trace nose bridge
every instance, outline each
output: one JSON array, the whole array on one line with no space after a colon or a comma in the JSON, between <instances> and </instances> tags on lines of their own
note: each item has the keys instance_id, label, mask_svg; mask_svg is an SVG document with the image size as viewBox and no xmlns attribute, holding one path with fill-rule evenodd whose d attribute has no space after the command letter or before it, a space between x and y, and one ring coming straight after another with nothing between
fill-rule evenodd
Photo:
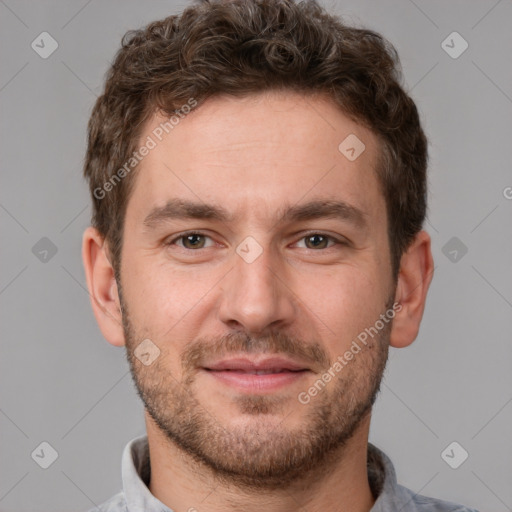
<instances>
[{"instance_id":1,"label":"nose bridge","mask_svg":"<svg viewBox=\"0 0 512 512\"><path fill-rule=\"evenodd\" d=\"M285 323L290 320L294 310L290 292L283 283L283 277L278 277L281 266L277 255L273 253L268 244L263 246L249 237L240 243L233 255L233 271L229 273L229 279L224 285L221 299L220 314L221 320L232 327L236 324L253 333L262 333L270 324Z\"/></svg>"}]
</instances>

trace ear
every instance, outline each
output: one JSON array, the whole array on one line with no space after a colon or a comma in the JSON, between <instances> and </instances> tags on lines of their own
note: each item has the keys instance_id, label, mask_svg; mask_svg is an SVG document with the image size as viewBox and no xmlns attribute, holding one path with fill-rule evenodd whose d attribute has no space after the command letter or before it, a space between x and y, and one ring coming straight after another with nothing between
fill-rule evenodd
<instances>
[{"instance_id":1,"label":"ear","mask_svg":"<svg viewBox=\"0 0 512 512\"><path fill-rule=\"evenodd\" d=\"M395 296L395 302L401 305L394 318L390 338L390 346L397 348L402 348L408 346L416 339L423 314L426 300L427 292L433 276L434 267L431 249L431 239L427 232L420 231L404 254L402 255Z\"/></svg>"},{"instance_id":2,"label":"ear","mask_svg":"<svg viewBox=\"0 0 512 512\"><path fill-rule=\"evenodd\" d=\"M82 243L82 255L86 278L93 311L101 331L108 342L115 346L123 346L125 343L120 304L114 270L108 257L106 244L101 234L94 227L88 227L84 233Z\"/></svg>"}]
</instances>

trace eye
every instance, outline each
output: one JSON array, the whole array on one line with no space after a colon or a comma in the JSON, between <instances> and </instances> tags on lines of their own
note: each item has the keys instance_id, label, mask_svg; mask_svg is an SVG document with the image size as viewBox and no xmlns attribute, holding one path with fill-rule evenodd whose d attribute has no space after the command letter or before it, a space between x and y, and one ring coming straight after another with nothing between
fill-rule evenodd
<instances>
[{"instance_id":1,"label":"eye","mask_svg":"<svg viewBox=\"0 0 512 512\"><path fill-rule=\"evenodd\" d=\"M180 235L169 241L167 245L171 245L176 244L181 247L192 250L206 248L214 244L211 238L203 234L195 232L188 232ZM207 243L208 239L211 243L208 246Z\"/></svg>"},{"instance_id":2,"label":"eye","mask_svg":"<svg viewBox=\"0 0 512 512\"><path fill-rule=\"evenodd\" d=\"M332 237L321 233L310 233L302 238L301 241L304 241L305 248L310 249L325 249L330 247L336 244L340 244L344 243Z\"/></svg>"}]
</instances>

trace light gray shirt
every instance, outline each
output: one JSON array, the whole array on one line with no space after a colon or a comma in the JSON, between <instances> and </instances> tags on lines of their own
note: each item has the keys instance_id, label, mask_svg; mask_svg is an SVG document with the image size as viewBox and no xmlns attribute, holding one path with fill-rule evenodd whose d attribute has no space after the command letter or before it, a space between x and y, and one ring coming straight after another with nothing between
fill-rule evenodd
<instances>
[{"instance_id":1,"label":"light gray shirt","mask_svg":"<svg viewBox=\"0 0 512 512\"><path fill-rule=\"evenodd\" d=\"M368 477L370 486L376 501L370 512L479 512L474 509L450 502L427 497L415 493L397 483L394 467L390 459L379 449L368 442ZM149 450L147 436L143 436L134 439L127 444L124 450L122 458L122 474L123 490L101 505L89 510L88 512L152 512L174 512L152 495L148 487L150 479L150 469Z\"/></svg>"}]
</instances>

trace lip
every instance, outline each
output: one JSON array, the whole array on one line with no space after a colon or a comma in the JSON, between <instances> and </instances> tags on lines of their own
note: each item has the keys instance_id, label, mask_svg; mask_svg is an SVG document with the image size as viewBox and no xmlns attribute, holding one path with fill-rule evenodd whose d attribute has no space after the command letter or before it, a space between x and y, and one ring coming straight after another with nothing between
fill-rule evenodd
<instances>
[{"instance_id":1,"label":"lip","mask_svg":"<svg viewBox=\"0 0 512 512\"><path fill-rule=\"evenodd\" d=\"M291 360L280 357L269 357L258 360L242 358L226 359L206 366L201 369L217 381L243 392L254 393L270 393L291 385L304 378L311 371L307 367Z\"/></svg>"},{"instance_id":2,"label":"lip","mask_svg":"<svg viewBox=\"0 0 512 512\"><path fill-rule=\"evenodd\" d=\"M299 363L283 357L266 357L258 360L239 357L235 358L226 359L210 364L204 365L204 368L212 371L231 370L237 370L245 372L276 370L287 370L292 371L309 370L309 368Z\"/></svg>"}]
</instances>

